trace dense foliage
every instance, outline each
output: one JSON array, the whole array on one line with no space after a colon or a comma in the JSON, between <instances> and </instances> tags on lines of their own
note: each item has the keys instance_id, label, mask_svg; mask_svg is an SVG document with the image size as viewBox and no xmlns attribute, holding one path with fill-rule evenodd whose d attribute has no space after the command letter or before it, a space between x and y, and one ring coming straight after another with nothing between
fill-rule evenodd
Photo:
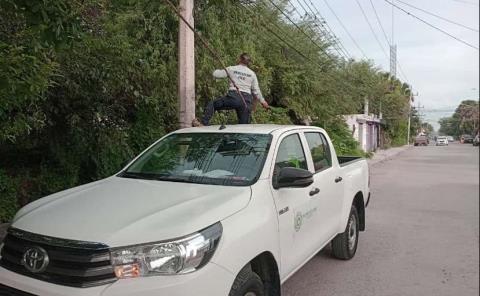
<instances>
[{"instance_id":1,"label":"dense foliage","mask_svg":"<svg viewBox=\"0 0 480 296\"><path fill-rule=\"evenodd\" d=\"M177 128L177 35L178 19L163 1L131 0L47 0L39 1L17 0L1 0L0 6L0 222L9 220L18 207L47 194L104 177L116 172L123 164L160 136ZM406 121L410 92L407 85L374 67L370 61L346 61L331 53L331 41L325 39L312 20L302 20L299 25L317 44L285 20L278 11L263 1L207 0L194 2L196 27L229 64L235 63L238 54L245 51L252 55L264 94L273 107L271 111L257 110L252 118L255 123L298 123L308 115L318 125L328 129L340 154L361 154L340 115L361 112L365 97L370 100L371 112L384 114L387 145L400 145L406 142ZM199 44L196 48L197 110L199 115L207 102L225 91L226 82L216 82L211 77L212 70L220 64ZM303 57L273 36L272 30L290 42L308 58ZM216 115L215 120L235 120L232 114Z\"/></svg>"},{"instance_id":2,"label":"dense foliage","mask_svg":"<svg viewBox=\"0 0 480 296\"><path fill-rule=\"evenodd\" d=\"M474 100L465 100L460 103L451 117L446 117L439 120L440 126L439 133L443 135L449 135L458 138L463 134L474 135L479 132L479 102Z\"/></svg>"}]
</instances>

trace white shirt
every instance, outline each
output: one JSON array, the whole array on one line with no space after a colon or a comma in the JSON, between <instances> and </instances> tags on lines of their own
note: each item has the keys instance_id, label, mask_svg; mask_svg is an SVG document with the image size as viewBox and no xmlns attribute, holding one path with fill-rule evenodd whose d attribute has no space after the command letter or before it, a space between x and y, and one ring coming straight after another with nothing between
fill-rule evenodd
<instances>
[{"instance_id":1,"label":"white shirt","mask_svg":"<svg viewBox=\"0 0 480 296\"><path fill-rule=\"evenodd\" d=\"M226 68L230 76L240 91L243 92L255 95L260 101L260 102L264 102L265 100L260 90L258 80L256 74L250 69L246 66L242 65L237 65L235 66L230 66ZM227 74L225 70L221 69L222 70L216 70L213 72L213 76L218 79L221 78L228 78ZM232 90L237 90L231 81L228 83L230 84L229 89Z\"/></svg>"}]
</instances>

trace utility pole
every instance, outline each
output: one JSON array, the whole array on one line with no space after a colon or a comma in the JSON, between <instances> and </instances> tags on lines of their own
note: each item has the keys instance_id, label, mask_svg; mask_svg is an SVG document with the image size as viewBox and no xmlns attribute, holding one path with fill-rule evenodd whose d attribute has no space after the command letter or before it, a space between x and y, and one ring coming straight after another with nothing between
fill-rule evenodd
<instances>
[{"instance_id":1,"label":"utility pole","mask_svg":"<svg viewBox=\"0 0 480 296\"><path fill-rule=\"evenodd\" d=\"M190 127L195 116L195 74L194 37L194 32L182 21L179 22L178 45L178 85L179 107L179 124L181 128ZM194 0L179 0L179 9L180 13L188 22L194 28L194 20L193 16Z\"/></svg>"},{"instance_id":2,"label":"utility pole","mask_svg":"<svg viewBox=\"0 0 480 296\"><path fill-rule=\"evenodd\" d=\"M407 145L410 145L410 133L411 117L411 102L409 102L408 120L407 129Z\"/></svg>"},{"instance_id":3,"label":"utility pole","mask_svg":"<svg viewBox=\"0 0 480 296\"><path fill-rule=\"evenodd\" d=\"M418 96L418 92L417 94L414 94L412 93L409 98L409 108L408 115L407 132L407 145L410 145L410 136L411 118L411 111L412 107L411 104L414 99L414 96Z\"/></svg>"}]
</instances>

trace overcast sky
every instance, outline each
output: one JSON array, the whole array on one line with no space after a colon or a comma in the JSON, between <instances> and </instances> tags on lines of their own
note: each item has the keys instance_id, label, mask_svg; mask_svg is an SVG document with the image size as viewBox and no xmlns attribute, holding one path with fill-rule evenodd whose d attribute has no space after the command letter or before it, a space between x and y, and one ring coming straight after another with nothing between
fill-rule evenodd
<instances>
[{"instance_id":1,"label":"overcast sky","mask_svg":"<svg viewBox=\"0 0 480 296\"><path fill-rule=\"evenodd\" d=\"M459 103L465 99L478 99L479 79L479 50L469 47L431 28L401 11L396 9L394 13L394 42L397 46L397 57L405 76L400 73L397 67L397 74L404 82L406 77L418 95L414 104L424 106L425 120L438 127L437 121L440 117L449 116ZM376 65L388 71L389 67L389 61L376 41L355 0L311 0L349 52L356 58L361 59L362 55L340 25L325 3L327 1L349 31L369 59L373 60ZM479 0L402 0L402 1L475 29L479 29ZM397 5L451 34L477 47L479 43L479 33L449 23L395 1ZM385 0L371 0L390 39L392 34L392 8ZM369 0L358 0L361 4L383 46L388 54L388 44L380 28ZM303 0L293 0L292 3L301 10L300 2L305 6Z\"/></svg>"}]
</instances>

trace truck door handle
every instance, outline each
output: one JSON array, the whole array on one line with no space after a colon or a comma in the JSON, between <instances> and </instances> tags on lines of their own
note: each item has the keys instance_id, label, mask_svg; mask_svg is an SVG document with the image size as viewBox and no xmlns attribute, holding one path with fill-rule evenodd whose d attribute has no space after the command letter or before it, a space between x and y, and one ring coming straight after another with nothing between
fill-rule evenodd
<instances>
[{"instance_id":1,"label":"truck door handle","mask_svg":"<svg viewBox=\"0 0 480 296\"><path fill-rule=\"evenodd\" d=\"M344 179L342 177L338 177L336 178L335 179L335 183L338 183L342 181Z\"/></svg>"},{"instance_id":2,"label":"truck door handle","mask_svg":"<svg viewBox=\"0 0 480 296\"><path fill-rule=\"evenodd\" d=\"M320 189L319 188L315 188L308 193L310 194L308 195L313 196L317 194L320 193Z\"/></svg>"}]
</instances>

